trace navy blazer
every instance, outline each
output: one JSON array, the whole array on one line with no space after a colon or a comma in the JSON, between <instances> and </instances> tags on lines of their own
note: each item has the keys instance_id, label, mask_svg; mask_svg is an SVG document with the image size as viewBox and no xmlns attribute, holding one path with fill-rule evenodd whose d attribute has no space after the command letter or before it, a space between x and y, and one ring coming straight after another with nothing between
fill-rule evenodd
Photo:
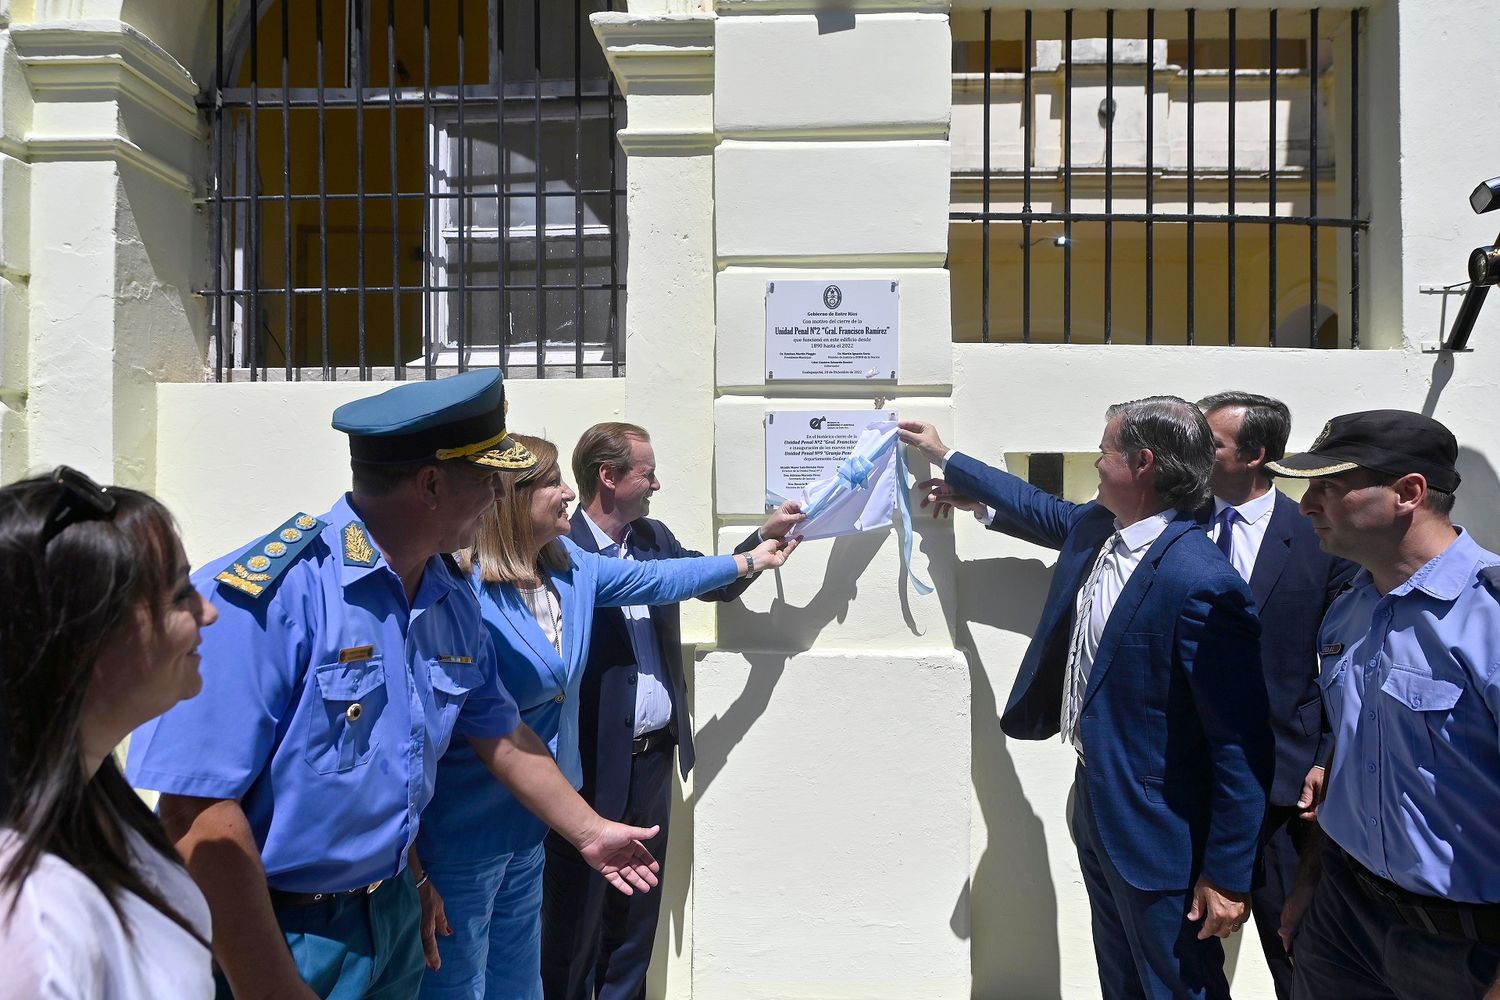
<instances>
[{"instance_id":1,"label":"navy blazer","mask_svg":"<svg viewBox=\"0 0 1500 1000\"><path fill-rule=\"evenodd\" d=\"M579 744L582 761L582 795L604 819L618 820L623 815L629 793L638 668L623 610L616 608L596 608L588 658L580 692ZM650 617L659 645L673 710L672 727L678 743L679 766L685 778L695 760L682 659L679 605L673 603L650 607ZM702 553L684 548L662 522L644 517L631 523L633 551L638 560L692 557ZM570 537L583 550L597 553L598 545L580 507L572 515ZM717 590L697 595L704 600L733 601L754 578L745 576ZM759 545L759 533L753 533L733 550L740 553Z\"/></svg>"},{"instance_id":2,"label":"navy blazer","mask_svg":"<svg viewBox=\"0 0 1500 1000\"><path fill-rule=\"evenodd\" d=\"M1259 668L1259 626L1249 588L1190 516L1172 520L1147 552L1110 611L1084 692L1080 728L1087 764L1083 771L1101 840L1113 864L1130 884L1141 891L1179 891L1189 888L1200 874L1223 890L1249 892L1272 765L1264 683ZM1042 615L1001 718L1002 730L1015 738L1041 740L1057 735L1077 591L1113 527L1114 515L1095 502L1078 505L1054 497L1009 474L957 453L946 464L947 481L958 491L979 498L997 510L994 528L1060 551Z\"/></svg>"},{"instance_id":3,"label":"navy blazer","mask_svg":"<svg viewBox=\"0 0 1500 1000\"><path fill-rule=\"evenodd\" d=\"M1307 771L1325 757L1329 741L1317 679L1319 668L1317 649L1319 627L1328 607L1359 566L1323 551L1308 519L1300 513L1298 503L1279 491L1248 583L1262 622L1260 646L1275 750L1275 766L1269 801L1286 806L1297 803ZM1200 511L1199 520L1206 525L1212 519L1213 504Z\"/></svg>"}]
</instances>

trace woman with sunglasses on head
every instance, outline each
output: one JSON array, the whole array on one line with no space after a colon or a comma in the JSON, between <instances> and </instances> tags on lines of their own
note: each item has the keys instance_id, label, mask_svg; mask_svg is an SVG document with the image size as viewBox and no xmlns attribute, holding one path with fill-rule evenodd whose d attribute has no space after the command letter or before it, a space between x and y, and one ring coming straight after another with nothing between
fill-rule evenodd
<instances>
[{"instance_id":1,"label":"woman with sunglasses on head","mask_svg":"<svg viewBox=\"0 0 1500 1000\"><path fill-rule=\"evenodd\" d=\"M520 707L522 719L546 741L564 775L580 785L578 693L587 660L594 607L672 603L726 586L741 576L780 567L797 543L768 539L740 554L637 562L585 552L569 539L568 505L576 496L562 478L555 445L539 438L513 435L537 460L530 468L502 472L496 503L484 519L474 547L458 555L479 597L484 621L495 644L502 682ZM455 744L439 761L434 797L422 816L413 863L422 865L423 934L430 972L425 975L420 996L540 1000L540 913L545 826L495 781L470 748Z\"/></svg>"},{"instance_id":2,"label":"woman with sunglasses on head","mask_svg":"<svg viewBox=\"0 0 1500 1000\"><path fill-rule=\"evenodd\" d=\"M0 998L77 997L163 1000L212 996L209 910L155 817L127 784L112 751L135 727L199 691L198 633L218 616L188 581L189 567L171 515L154 498L131 489L101 486L63 466L49 477L29 479L0 489L0 757L0 952L5 962Z\"/></svg>"}]
</instances>

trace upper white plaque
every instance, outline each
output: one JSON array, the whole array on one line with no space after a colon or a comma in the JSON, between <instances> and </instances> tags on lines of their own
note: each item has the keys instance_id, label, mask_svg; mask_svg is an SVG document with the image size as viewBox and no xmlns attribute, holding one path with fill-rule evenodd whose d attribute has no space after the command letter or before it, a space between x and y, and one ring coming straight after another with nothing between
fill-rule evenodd
<instances>
[{"instance_id":1,"label":"upper white plaque","mask_svg":"<svg viewBox=\"0 0 1500 1000\"><path fill-rule=\"evenodd\" d=\"M766 283L766 381L851 380L890 382L897 379L899 282L892 280L777 280Z\"/></svg>"}]
</instances>

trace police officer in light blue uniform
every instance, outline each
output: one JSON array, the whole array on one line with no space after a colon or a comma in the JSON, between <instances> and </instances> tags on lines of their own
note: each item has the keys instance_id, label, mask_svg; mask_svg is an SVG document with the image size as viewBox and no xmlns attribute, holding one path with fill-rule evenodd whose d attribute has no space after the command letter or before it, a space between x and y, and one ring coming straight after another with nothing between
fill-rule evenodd
<instances>
[{"instance_id":1,"label":"police officer in light blue uniform","mask_svg":"<svg viewBox=\"0 0 1500 1000\"><path fill-rule=\"evenodd\" d=\"M423 968L419 928L423 880L406 865L422 811L432 795L437 761L456 736L466 739L494 774L547 823L578 843L611 882L644 891L655 885L655 863L638 842L654 833L602 821L577 797L498 680L495 655L473 594L446 553L471 544L481 516L492 506L498 469L524 468L536 459L505 434L503 390L497 370L405 385L337 409L333 426L350 435L354 489L320 517L296 514L261 539L199 569L193 581L219 611L221 625L200 648L204 691L133 734L127 772L134 786L161 791L161 815L211 905L221 994L396 998L414 996Z\"/></svg>"},{"instance_id":2,"label":"police officer in light blue uniform","mask_svg":"<svg viewBox=\"0 0 1500 1000\"><path fill-rule=\"evenodd\" d=\"M1276 474L1310 480L1301 504L1325 550L1348 558L1363 567L1328 610L1319 634L1320 684L1333 735L1334 751L1318 820L1326 841L1320 853L1305 858L1302 878L1283 912L1283 939L1292 940L1295 997L1376 1000L1500 995L1500 665L1500 557L1449 520L1459 482L1457 441L1446 427L1426 415L1398 410L1374 410L1334 417L1308 452L1267 464Z\"/></svg>"}]
</instances>

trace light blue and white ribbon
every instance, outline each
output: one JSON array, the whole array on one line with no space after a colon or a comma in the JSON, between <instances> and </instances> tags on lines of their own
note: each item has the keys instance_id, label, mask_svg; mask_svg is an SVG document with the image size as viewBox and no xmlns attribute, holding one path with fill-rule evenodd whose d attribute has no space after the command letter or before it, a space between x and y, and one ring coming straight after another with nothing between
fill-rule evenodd
<instances>
[{"instance_id":1,"label":"light blue and white ribbon","mask_svg":"<svg viewBox=\"0 0 1500 1000\"><path fill-rule=\"evenodd\" d=\"M881 502L887 489L892 491L895 510L899 513L903 560L913 587L921 594L930 594L933 588L917 577L912 567L912 524L910 510L908 473L895 421L877 421L870 424L862 434L853 453L841 462L833 473L806 487L802 495L805 529L826 514L832 522L810 532L812 537L825 537L875 529L892 523L891 507ZM772 506L781 500L767 493L767 505Z\"/></svg>"}]
</instances>

